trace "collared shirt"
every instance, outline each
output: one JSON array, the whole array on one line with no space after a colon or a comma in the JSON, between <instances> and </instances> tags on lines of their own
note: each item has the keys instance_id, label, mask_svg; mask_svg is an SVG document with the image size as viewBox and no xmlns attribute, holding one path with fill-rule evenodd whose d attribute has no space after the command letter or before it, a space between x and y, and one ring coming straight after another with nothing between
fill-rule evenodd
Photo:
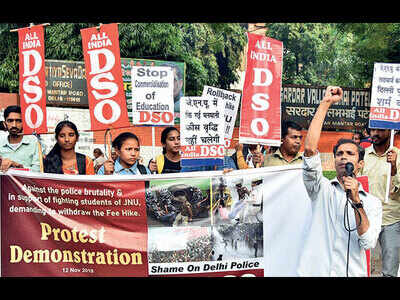
<instances>
[{"instance_id":1,"label":"collared shirt","mask_svg":"<svg viewBox=\"0 0 400 300\"><path fill-rule=\"evenodd\" d=\"M129 168L125 168L121 165L119 157L115 162L114 167L114 173L112 174L131 175L141 175L141 174L137 166L138 166L138 162L136 161L134 165L133 165ZM98 170L97 174L100 175L104 175L104 166L103 166ZM145 167L147 174L151 174L150 170L146 167Z\"/></svg>"},{"instance_id":2,"label":"collared shirt","mask_svg":"<svg viewBox=\"0 0 400 300\"><path fill-rule=\"evenodd\" d=\"M8 140L8 136L4 136L0 138L0 157L5 158L11 159L11 160L21 164L26 168L30 169L32 171L36 172L40 172L40 163L38 142L35 136L23 136L20 144L15 149L10 144Z\"/></svg>"},{"instance_id":3,"label":"collared shirt","mask_svg":"<svg viewBox=\"0 0 400 300\"><path fill-rule=\"evenodd\" d=\"M321 160L319 153L311 157L303 157L303 179L308 194L312 202L312 218L303 250L301 254L298 270L298 276L335 276L346 277L347 250L349 233L344 226L344 211L347 197L344 190L337 179L329 180L323 176ZM381 201L372 195L365 192L360 183L359 188L359 196L363 202L364 210L368 218L369 224L368 230L360 236L356 230L352 231L350 235L349 267L348 272L349 276L367 276L367 264L365 250L375 247L381 227L382 217L382 210ZM351 229L356 228L355 210L348 204L349 225Z\"/></svg>"},{"instance_id":4,"label":"collared shirt","mask_svg":"<svg viewBox=\"0 0 400 300\"><path fill-rule=\"evenodd\" d=\"M285 159L282 154L279 148L273 154L267 155L265 160L264 161L264 167L271 166L280 166L297 164L302 163L303 157L302 158L302 153L298 152L296 155L290 162Z\"/></svg>"},{"instance_id":5,"label":"collared shirt","mask_svg":"<svg viewBox=\"0 0 400 300\"><path fill-rule=\"evenodd\" d=\"M391 176L391 192L389 195L387 203L383 203L386 195L386 190L387 178L390 167L390 165L387 161L386 155L389 149L383 154L379 156L374 149L373 144L371 146L365 149L364 166L359 175L364 175L368 176L369 189L370 193L379 198L382 202L383 216L382 225L389 225L400 221L400 149L393 147L393 149L397 154L397 173L395 176Z\"/></svg>"}]
</instances>

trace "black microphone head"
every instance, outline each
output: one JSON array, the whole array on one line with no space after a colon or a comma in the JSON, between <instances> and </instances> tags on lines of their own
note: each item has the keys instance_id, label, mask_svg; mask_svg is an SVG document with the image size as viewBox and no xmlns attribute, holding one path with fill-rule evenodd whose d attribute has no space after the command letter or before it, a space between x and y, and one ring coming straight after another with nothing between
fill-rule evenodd
<instances>
[{"instance_id":1,"label":"black microphone head","mask_svg":"<svg viewBox=\"0 0 400 300\"><path fill-rule=\"evenodd\" d=\"M346 176L351 176L353 175L354 167L353 163L349 162L348 161L345 165Z\"/></svg>"}]
</instances>

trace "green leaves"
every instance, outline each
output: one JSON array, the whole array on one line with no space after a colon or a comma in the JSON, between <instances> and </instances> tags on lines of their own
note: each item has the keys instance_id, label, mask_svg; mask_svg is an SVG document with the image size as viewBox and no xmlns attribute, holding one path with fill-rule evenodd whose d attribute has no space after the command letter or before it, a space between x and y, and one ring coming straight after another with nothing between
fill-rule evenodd
<instances>
[{"instance_id":1,"label":"green leaves","mask_svg":"<svg viewBox=\"0 0 400 300\"><path fill-rule=\"evenodd\" d=\"M399 43L400 33L399 24L387 23L274 23L268 25L267 35L282 41L284 45L283 83L290 84L326 85L332 84L350 87L363 88L371 84L374 63L379 61L394 62L399 61Z\"/></svg>"},{"instance_id":2,"label":"green leaves","mask_svg":"<svg viewBox=\"0 0 400 300\"><path fill-rule=\"evenodd\" d=\"M138 58L177 61L186 61L186 95L200 95L204 85L211 85L223 88L227 88L238 79L236 72L240 65L242 52L246 44L245 30L238 24L212 23L119 23L120 51L122 58ZM83 61L83 57L80 30L86 28L100 25L91 23L55 23L45 27L45 58L62 60ZM18 93L18 33L9 33L9 29L29 26L29 24L0 24L0 81L0 89Z\"/></svg>"}]
</instances>

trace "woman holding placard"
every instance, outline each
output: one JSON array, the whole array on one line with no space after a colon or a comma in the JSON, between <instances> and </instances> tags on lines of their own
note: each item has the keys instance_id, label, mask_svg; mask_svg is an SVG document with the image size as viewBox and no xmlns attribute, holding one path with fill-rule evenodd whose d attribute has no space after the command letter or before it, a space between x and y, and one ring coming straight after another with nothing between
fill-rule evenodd
<instances>
[{"instance_id":1,"label":"woman holding placard","mask_svg":"<svg viewBox=\"0 0 400 300\"><path fill-rule=\"evenodd\" d=\"M155 164L151 166L152 170L157 170L157 173L161 174L162 173L179 173L181 170L180 159L181 161L180 148L181 147L180 140L180 134L178 130L174 127L167 127L162 131L161 138L161 143L163 147L163 153L156 157L156 166Z\"/></svg>"},{"instance_id":2,"label":"woman holding placard","mask_svg":"<svg viewBox=\"0 0 400 300\"><path fill-rule=\"evenodd\" d=\"M114 148L117 155L116 159L108 159L98 171L97 174L100 175L113 175L111 174L130 175L151 174L149 169L143 165L139 163L140 153L140 142L138 137L134 133L128 132L123 132L114 139L112 143L112 147Z\"/></svg>"},{"instance_id":3,"label":"woman holding placard","mask_svg":"<svg viewBox=\"0 0 400 300\"><path fill-rule=\"evenodd\" d=\"M213 166L181 167L181 152L180 133L177 128L170 126L172 127L167 127L162 131L161 138L161 143L163 147L163 153L156 157L156 162L150 160L149 164L149 168L151 172L157 171L158 174L169 173L189 172L198 171L207 171L233 169L237 169L234 164L233 160L229 157L225 156L224 159L224 166L217 167Z\"/></svg>"}]
</instances>

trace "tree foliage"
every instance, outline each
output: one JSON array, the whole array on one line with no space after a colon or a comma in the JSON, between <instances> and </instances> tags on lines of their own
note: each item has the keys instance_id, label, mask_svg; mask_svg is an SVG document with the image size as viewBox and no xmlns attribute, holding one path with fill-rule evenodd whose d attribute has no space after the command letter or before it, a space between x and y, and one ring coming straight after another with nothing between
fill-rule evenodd
<instances>
[{"instance_id":1,"label":"tree foliage","mask_svg":"<svg viewBox=\"0 0 400 300\"><path fill-rule=\"evenodd\" d=\"M229 88L230 85L238 80L237 70L240 65L240 58L246 43L245 31L239 24L187 23L120 23L119 28L120 52L122 57L177 61L184 61L186 65L186 95L200 95L204 85L210 85L222 88ZM45 27L45 59L52 59L78 61L83 61L82 42L80 33L81 29L100 25L91 23L56 23ZM0 38L2 50L0 54L0 90L11 92L18 92L18 33L8 31L13 28L22 28L30 24L0 24Z\"/></svg>"},{"instance_id":2,"label":"tree foliage","mask_svg":"<svg viewBox=\"0 0 400 300\"><path fill-rule=\"evenodd\" d=\"M394 23L279 23L268 24L267 35L282 41L284 46L283 83L292 84L326 85L333 84L350 87L363 88L371 85L374 62L400 62L399 46L400 32L399 24Z\"/></svg>"},{"instance_id":3,"label":"tree foliage","mask_svg":"<svg viewBox=\"0 0 400 300\"><path fill-rule=\"evenodd\" d=\"M396 23L267 23L267 36L280 40L284 44L283 84L325 85L332 84L350 87L362 88L370 86L372 79L374 62L383 62L400 63L400 24ZM243 51L247 41L244 28L234 23L120 23L119 31L121 57L181 61L186 62L186 95L199 95L205 84L227 89L238 80L238 70L242 60ZM83 61L80 29L100 25L92 23L56 23L45 27L45 59L53 59L77 61ZM25 27L30 24L0 23L0 92L18 92L18 34L9 29Z\"/></svg>"}]
</instances>

